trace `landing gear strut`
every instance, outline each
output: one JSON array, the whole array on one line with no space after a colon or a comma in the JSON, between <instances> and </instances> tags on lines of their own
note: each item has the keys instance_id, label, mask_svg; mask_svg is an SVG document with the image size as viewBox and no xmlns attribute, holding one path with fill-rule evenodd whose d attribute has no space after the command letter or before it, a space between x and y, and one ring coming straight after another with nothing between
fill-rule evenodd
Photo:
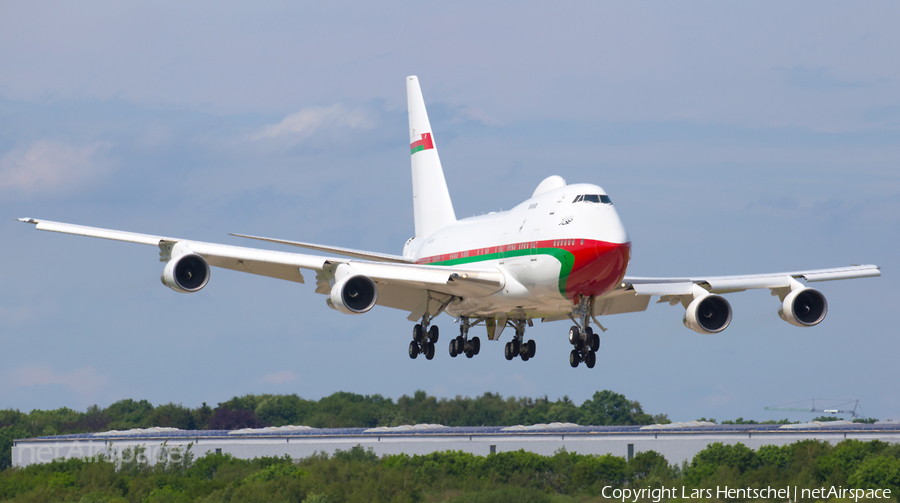
<instances>
[{"instance_id":1,"label":"landing gear strut","mask_svg":"<svg viewBox=\"0 0 900 503\"><path fill-rule=\"evenodd\" d=\"M515 328L515 335L512 341L508 342L505 346L504 356L507 360L511 360L516 357L520 357L523 361L527 361L535 356L536 345L533 340L524 341L525 325L525 320L516 320L511 322Z\"/></svg>"},{"instance_id":2,"label":"landing gear strut","mask_svg":"<svg viewBox=\"0 0 900 503\"><path fill-rule=\"evenodd\" d=\"M569 331L569 341L574 347L570 354L569 360L571 367L575 368L583 361L588 368L593 368L596 363L596 353L599 349L600 343L599 335L594 333L589 324L591 317L593 298L589 297L581 296L579 300L579 304L573 313L580 316L581 328L577 325L571 327ZM572 320L577 322L572 315Z\"/></svg>"},{"instance_id":3,"label":"landing gear strut","mask_svg":"<svg viewBox=\"0 0 900 503\"><path fill-rule=\"evenodd\" d=\"M438 339L439 335L439 331L437 326L432 326L426 331L421 324L415 324L413 332L413 339L409 346L409 355L411 359L415 359L420 354L424 354L427 360L433 359L435 352L435 343Z\"/></svg>"},{"instance_id":4,"label":"landing gear strut","mask_svg":"<svg viewBox=\"0 0 900 503\"><path fill-rule=\"evenodd\" d=\"M425 355L426 360L434 359L434 344L438 339L439 331L436 325L431 325L433 326L426 331L422 324L417 324L413 328L413 340L409 344L409 357L415 360L418 355Z\"/></svg>"},{"instance_id":5,"label":"landing gear strut","mask_svg":"<svg viewBox=\"0 0 900 503\"><path fill-rule=\"evenodd\" d=\"M415 359L420 354L424 354L427 360L433 359L435 352L435 343L437 343L439 338L439 330L437 326L429 326L432 320L436 317L441 314L453 298L452 297L441 304L433 316L429 315L428 308L423 315L421 323L415 325L413 331L413 339L409 346L409 355L411 359ZM428 301L434 300L429 291L428 293Z\"/></svg>"},{"instance_id":6,"label":"landing gear strut","mask_svg":"<svg viewBox=\"0 0 900 503\"><path fill-rule=\"evenodd\" d=\"M480 339L476 336L470 340L468 337L468 331L471 326L469 318L465 317L460 319L460 335L450 341L449 348L450 357L455 357L461 354L465 354L467 358L471 358L480 352Z\"/></svg>"},{"instance_id":7,"label":"landing gear strut","mask_svg":"<svg viewBox=\"0 0 900 503\"><path fill-rule=\"evenodd\" d=\"M426 316L423 316L423 323L415 325L413 331L413 339L409 346L409 355L411 359L415 359L420 354L424 354L427 360L433 359L435 352L435 344L439 338L439 330L437 326L428 327L430 319Z\"/></svg>"}]
</instances>

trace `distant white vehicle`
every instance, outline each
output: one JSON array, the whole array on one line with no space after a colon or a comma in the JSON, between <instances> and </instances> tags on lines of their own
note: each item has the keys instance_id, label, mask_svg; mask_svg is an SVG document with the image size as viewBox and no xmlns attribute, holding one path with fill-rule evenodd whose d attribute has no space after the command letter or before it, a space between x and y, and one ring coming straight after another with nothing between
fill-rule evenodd
<instances>
[{"instance_id":1,"label":"distant white vehicle","mask_svg":"<svg viewBox=\"0 0 900 503\"><path fill-rule=\"evenodd\" d=\"M406 242L401 256L255 236L235 235L324 252L327 256L280 252L81 226L30 218L18 219L36 225L37 229L158 246L164 267L161 282L177 292L194 293L206 286L210 277L209 265L303 283L303 269L315 272L316 292L327 295L326 305L345 314L362 314L379 305L407 311L415 324L408 356L433 358L439 331L433 320L444 311L458 319L461 333L449 342L449 355L473 357L481 351L479 337L469 337L469 328L484 324L489 340L499 340L506 326L514 328L514 336L505 346L505 359L535 357L535 342L523 336L536 317L543 321L572 320L568 335L571 367L583 362L593 368L600 339L590 326L591 320L603 331L597 316L646 310L652 295L672 305L680 303L685 307L684 326L707 335L724 331L733 317L729 302L718 294L765 287L780 298L779 316L790 324L803 327L818 325L827 313L826 297L798 280L809 282L879 276L881 271L873 264L818 270L741 276L673 278L642 278L625 276L632 245L607 192L595 184L568 184L559 175L543 179L530 198L510 210L470 218L456 219L417 77L407 77L415 235Z\"/></svg>"}]
</instances>

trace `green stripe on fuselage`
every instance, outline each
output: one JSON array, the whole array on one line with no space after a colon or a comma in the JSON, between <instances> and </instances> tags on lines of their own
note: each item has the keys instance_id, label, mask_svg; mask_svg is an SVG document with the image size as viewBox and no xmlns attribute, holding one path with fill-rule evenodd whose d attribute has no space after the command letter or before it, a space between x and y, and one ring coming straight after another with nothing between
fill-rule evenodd
<instances>
[{"instance_id":1,"label":"green stripe on fuselage","mask_svg":"<svg viewBox=\"0 0 900 503\"><path fill-rule=\"evenodd\" d=\"M411 155L417 152L422 151L425 149L424 145L417 145L419 146L413 147L411 149Z\"/></svg>"},{"instance_id":2,"label":"green stripe on fuselage","mask_svg":"<svg viewBox=\"0 0 900 503\"><path fill-rule=\"evenodd\" d=\"M567 298L566 291L566 285L569 274L570 275L574 265L574 255L570 252L566 250L555 248L539 248L535 249L527 248L526 249L505 251L506 252L495 253L465 257L437 262L432 262L424 265L452 266L457 265L524 256L537 255L549 255L555 258L560 262L561 266L558 284L559 291L564 298Z\"/></svg>"}]
</instances>

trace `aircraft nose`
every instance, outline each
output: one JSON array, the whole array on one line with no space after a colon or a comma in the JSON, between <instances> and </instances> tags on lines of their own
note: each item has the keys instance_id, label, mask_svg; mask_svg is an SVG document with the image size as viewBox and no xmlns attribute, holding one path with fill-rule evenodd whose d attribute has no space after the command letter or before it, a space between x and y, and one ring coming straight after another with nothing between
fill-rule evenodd
<instances>
[{"instance_id":1,"label":"aircraft nose","mask_svg":"<svg viewBox=\"0 0 900 503\"><path fill-rule=\"evenodd\" d=\"M600 228L599 239L595 244L594 248L598 257L602 257L610 251L610 245L623 245L630 250L630 240L626 230L616 214L610 215L601 222Z\"/></svg>"}]
</instances>

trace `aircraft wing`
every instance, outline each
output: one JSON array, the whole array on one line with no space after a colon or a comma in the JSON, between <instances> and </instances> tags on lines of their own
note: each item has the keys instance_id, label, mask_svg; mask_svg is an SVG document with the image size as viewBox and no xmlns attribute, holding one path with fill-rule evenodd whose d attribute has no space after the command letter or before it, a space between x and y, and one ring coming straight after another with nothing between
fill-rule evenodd
<instances>
[{"instance_id":1,"label":"aircraft wing","mask_svg":"<svg viewBox=\"0 0 900 503\"><path fill-rule=\"evenodd\" d=\"M350 249L346 248L323 245L278 239L231 233L232 236L289 245L319 251L379 262L408 263L413 263L413 260L400 256Z\"/></svg>"},{"instance_id":2,"label":"aircraft wing","mask_svg":"<svg viewBox=\"0 0 900 503\"><path fill-rule=\"evenodd\" d=\"M328 257L242 247L106 229L21 217L20 221L33 224L40 230L158 246L160 250L160 261L168 262L175 245L201 256L212 266L302 283L304 279L301 269L315 271L319 293L327 293L336 267L345 263L358 272L371 278L379 287L379 304L411 311L415 311L428 291L454 296L480 296L494 293L505 286L505 276L496 268L467 268L432 266L393 262L379 262L342 257ZM371 254L374 258L381 254Z\"/></svg>"},{"instance_id":3,"label":"aircraft wing","mask_svg":"<svg viewBox=\"0 0 900 503\"><path fill-rule=\"evenodd\" d=\"M707 276L668 278L634 277L626 276L616 289L595 300L592 311L594 316L646 311L652 296L659 296L658 302L668 302L673 305L679 302L689 301L694 295L694 284L713 294L721 294L742 291L750 289L771 289L774 295L782 296L791 289L791 282L802 279L808 282L815 282L880 276L880 267L873 265L853 265L845 267L804 271L764 274L727 276Z\"/></svg>"},{"instance_id":4,"label":"aircraft wing","mask_svg":"<svg viewBox=\"0 0 900 503\"><path fill-rule=\"evenodd\" d=\"M717 294L743 291L749 289L774 289L790 288L792 280L803 279L808 282L815 282L881 276L880 268L875 265L854 265L844 267L803 271L763 274L728 276L704 276L681 278L666 278L624 277L622 284L622 288L634 290L638 295L691 295L694 283L713 293Z\"/></svg>"}]
</instances>

